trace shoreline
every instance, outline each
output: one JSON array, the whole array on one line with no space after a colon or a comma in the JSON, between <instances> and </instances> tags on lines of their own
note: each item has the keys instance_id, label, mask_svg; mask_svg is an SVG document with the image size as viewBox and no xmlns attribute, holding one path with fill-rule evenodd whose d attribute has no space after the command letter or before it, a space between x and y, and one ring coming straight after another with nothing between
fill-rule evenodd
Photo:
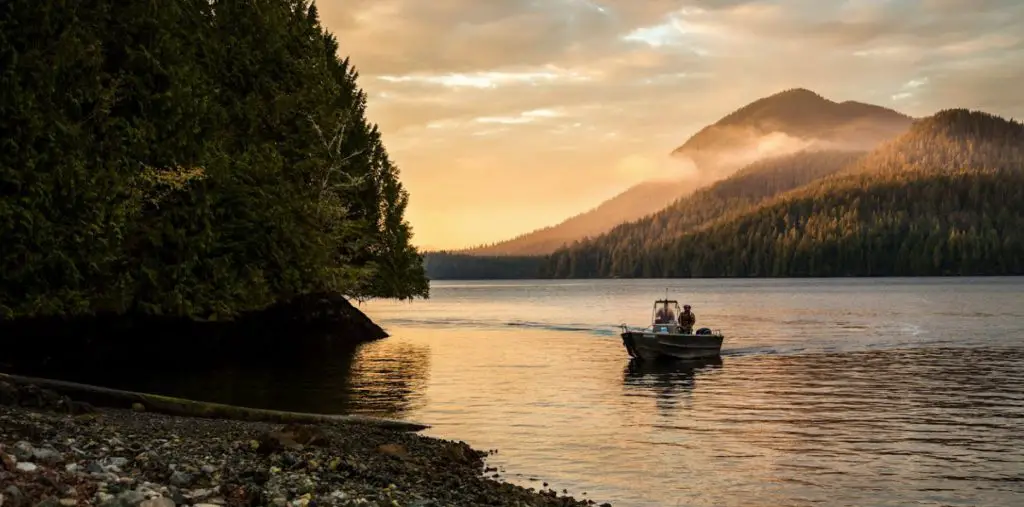
<instances>
[{"instance_id":1,"label":"shoreline","mask_svg":"<svg viewBox=\"0 0 1024 507\"><path fill-rule=\"evenodd\" d=\"M567 507L598 505L593 501L560 496L553 490L540 491L496 480L485 461L487 454L464 443L366 424L350 423L287 424L156 414L143 409L97 408L34 385L17 384L0 379L0 482L3 507L100 505L111 507L235 506L272 505L276 507L349 506L454 506L471 505Z\"/></svg>"}]
</instances>

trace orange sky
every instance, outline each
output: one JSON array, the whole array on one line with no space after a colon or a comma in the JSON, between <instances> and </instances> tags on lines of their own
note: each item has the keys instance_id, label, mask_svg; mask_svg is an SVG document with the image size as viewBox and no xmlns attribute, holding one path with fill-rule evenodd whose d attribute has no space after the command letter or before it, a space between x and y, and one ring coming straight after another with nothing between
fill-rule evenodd
<instances>
[{"instance_id":1,"label":"orange sky","mask_svg":"<svg viewBox=\"0 0 1024 507\"><path fill-rule=\"evenodd\" d=\"M918 117L946 107L971 107L1010 117L1024 116L1020 92L1024 72L1024 2L1016 0L336 0L318 0L322 21L339 39L342 55L349 55L361 73L361 85L369 96L369 118L380 125L387 147L411 196L407 217L413 226L416 245L429 248L452 248L496 241L554 223L590 208L643 179L687 170L667 159L667 153L704 125L755 99L787 88L806 87L834 100L858 100L891 107Z\"/></svg>"}]
</instances>

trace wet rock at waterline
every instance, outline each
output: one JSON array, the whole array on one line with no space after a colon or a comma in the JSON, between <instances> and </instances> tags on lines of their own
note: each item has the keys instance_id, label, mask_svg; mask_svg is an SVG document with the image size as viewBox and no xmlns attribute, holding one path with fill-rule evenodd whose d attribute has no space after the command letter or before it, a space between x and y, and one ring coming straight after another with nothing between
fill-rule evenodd
<instances>
[{"instance_id":1,"label":"wet rock at waterline","mask_svg":"<svg viewBox=\"0 0 1024 507\"><path fill-rule=\"evenodd\" d=\"M0 484L9 485L3 492L3 507L93 505L107 507L167 507L182 505L235 506L251 505L312 506L386 505L411 506L483 505L580 506L597 504L557 495L554 491L536 492L484 476L486 454L464 444L366 425L278 425L227 420L185 418L128 410L106 410L73 416L70 399L0 382L4 399L16 401L0 407ZM21 406L27 398L32 408Z\"/></svg>"}]
</instances>

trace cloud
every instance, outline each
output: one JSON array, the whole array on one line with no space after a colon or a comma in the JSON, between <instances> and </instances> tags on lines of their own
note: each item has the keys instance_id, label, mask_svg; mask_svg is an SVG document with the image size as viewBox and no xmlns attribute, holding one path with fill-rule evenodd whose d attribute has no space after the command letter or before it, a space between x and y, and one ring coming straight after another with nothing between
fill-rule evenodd
<instances>
[{"instance_id":1,"label":"cloud","mask_svg":"<svg viewBox=\"0 0 1024 507\"><path fill-rule=\"evenodd\" d=\"M379 124L411 194L409 214L419 241L447 247L497 240L568 217L661 170L660 159L700 128L750 101L787 88L807 87L835 100L857 100L892 107L918 117L949 107L972 107L1007 116L1024 117L1019 91L1024 74L1024 1L1011 0L490 0L318 0L322 23L338 37L341 53L350 56L360 72L371 119ZM482 226L480 220L455 219L465 214L519 217Z\"/></svg>"}]
</instances>

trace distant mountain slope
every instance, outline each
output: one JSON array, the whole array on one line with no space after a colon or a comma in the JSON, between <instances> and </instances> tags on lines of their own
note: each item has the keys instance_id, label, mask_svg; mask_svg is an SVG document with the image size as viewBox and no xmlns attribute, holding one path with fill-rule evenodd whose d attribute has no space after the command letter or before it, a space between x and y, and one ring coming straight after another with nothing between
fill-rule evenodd
<instances>
[{"instance_id":1,"label":"distant mountain slope","mask_svg":"<svg viewBox=\"0 0 1024 507\"><path fill-rule=\"evenodd\" d=\"M896 111L878 106L851 101L837 103L809 90L799 88L784 91L752 102L704 128L672 152L673 156L690 158L700 167L743 166L765 155L777 155L802 149L870 150L906 131L912 123L912 118Z\"/></svg>"},{"instance_id":2,"label":"distant mountain slope","mask_svg":"<svg viewBox=\"0 0 1024 507\"><path fill-rule=\"evenodd\" d=\"M804 150L868 150L906 131L912 121L910 117L886 108L851 101L836 103L806 89L795 89L781 92L755 101L724 117L714 124L707 126L674 151L672 155L690 157L702 172L703 182L727 176L737 169L757 160ZM658 211L695 188L699 184L693 180L672 182L647 182L636 185L596 207L553 226L547 227L498 243L461 250L456 253L472 255L545 255L574 241L603 234L619 224L636 220Z\"/></svg>"},{"instance_id":3,"label":"distant mountain slope","mask_svg":"<svg viewBox=\"0 0 1024 507\"><path fill-rule=\"evenodd\" d=\"M947 275L1024 274L1024 125L980 112L948 110L916 122L907 134L882 146L843 171L781 195L748 212L719 219L698 230L642 251L639 256L621 257L631 244L648 238L627 237L618 242L602 238L560 250L549 257L542 275L558 277L645 277Z\"/></svg>"},{"instance_id":4,"label":"distant mountain slope","mask_svg":"<svg viewBox=\"0 0 1024 507\"><path fill-rule=\"evenodd\" d=\"M541 255L548 254L574 240L602 234L615 225L627 221L631 221L660 210L692 188L692 182L645 182L634 186L588 211L572 217L554 226L547 227L504 241L490 245L457 251L456 253L475 255Z\"/></svg>"},{"instance_id":5,"label":"distant mountain slope","mask_svg":"<svg viewBox=\"0 0 1024 507\"><path fill-rule=\"evenodd\" d=\"M731 177L682 198L658 212L637 220L621 224L610 231L591 240L584 240L583 244L594 242L619 245L617 256L620 262L631 263L631 259L639 258L645 250L697 229L701 225L727 214L745 211L765 199L841 170L855 162L864 153L858 152L825 151L821 152L802 152L757 162L741 170ZM429 279L533 278L539 275L542 258L530 256L494 256L461 254L457 252L432 252L425 255L424 265Z\"/></svg>"}]
</instances>

